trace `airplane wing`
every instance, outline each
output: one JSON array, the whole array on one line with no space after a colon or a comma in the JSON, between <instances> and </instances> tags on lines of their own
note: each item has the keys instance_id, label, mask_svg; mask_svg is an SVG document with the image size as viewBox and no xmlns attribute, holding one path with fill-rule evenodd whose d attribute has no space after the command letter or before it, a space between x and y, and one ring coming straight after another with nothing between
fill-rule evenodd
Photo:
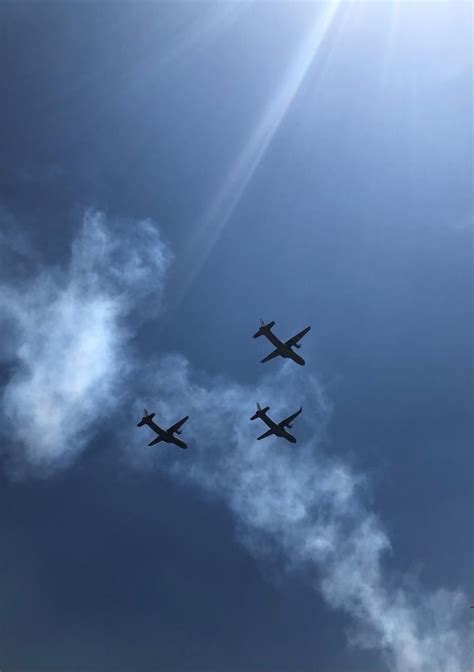
<instances>
[{"instance_id":1,"label":"airplane wing","mask_svg":"<svg viewBox=\"0 0 474 672\"><path fill-rule=\"evenodd\" d=\"M288 340L287 340L285 344L289 347L294 346L302 339L311 328L312 327L308 326L300 332Z\"/></svg>"},{"instance_id":2,"label":"airplane wing","mask_svg":"<svg viewBox=\"0 0 474 672\"><path fill-rule=\"evenodd\" d=\"M163 439L159 436L158 436L148 444L148 446L152 446L162 441Z\"/></svg>"},{"instance_id":3,"label":"airplane wing","mask_svg":"<svg viewBox=\"0 0 474 672\"><path fill-rule=\"evenodd\" d=\"M302 411L302 406L298 411L289 416L285 419L278 423L280 428L291 427L292 422Z\"/></svg>"},{"instance_id":4,"label":"airplane wing","mask_svg":"<svg viewBox=\"0 0 474 672\"><path fill-rule=\"evenodd\" d=\"M268 437L274 433L272 429L270 429L258 437L257 440L260 440Z\"/></svg>"},{"instance_id":5,"label":"airplane wing","mask_svg":"<svg viewBox=\"0 0 474 672\"><path fill-rule=\"evenodd\" d=\"M189 416L186 416L180 420L176 423L167 429L166 431L171 434L175 432L179 432L180 427L188 420Z\"/></svg>"},{"instance_id":6,"label":"airplane wing","mask_svg":"<svg viewBox=\"0 0 474 672\"><path fill-rule=\"evenodd\" d=\"M276 357L280 354L279 353L278 349L275 349L274 351L261 360L261 363L263 363L267 362Z\"/></svg>"}]
</instances>

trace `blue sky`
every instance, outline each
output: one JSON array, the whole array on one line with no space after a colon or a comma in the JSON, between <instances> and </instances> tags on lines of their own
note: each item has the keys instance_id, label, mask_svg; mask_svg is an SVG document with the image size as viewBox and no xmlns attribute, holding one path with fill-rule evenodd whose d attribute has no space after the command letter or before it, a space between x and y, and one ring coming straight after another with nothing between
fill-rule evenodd
<instances>
[{"instance_id":1,"label":"blue sky","mask_svg":"<svg viewBox=\"0 0 474 672\"><path fill-rule=\"evenodd\" d=\"M2 108L0 178L1 447L0 666L6 670L103 670L394 672L469 672L472 668L472 563L472 8L470 3L446 2L221 3L4 3L1 8ZM303 340L304 369L277 361L259 364L269 348L251 338L261 318L276 321L276 332L286 338L310 323L313 329ZM294 428L297 445L254 441L260 429L248 420L258 400L283 417L304 404ZM190 446L185 454L166 445L148 449L148 430L135 428L144 405L169 424L189 413L183 436Z\"/></svg>"}]
</instances>

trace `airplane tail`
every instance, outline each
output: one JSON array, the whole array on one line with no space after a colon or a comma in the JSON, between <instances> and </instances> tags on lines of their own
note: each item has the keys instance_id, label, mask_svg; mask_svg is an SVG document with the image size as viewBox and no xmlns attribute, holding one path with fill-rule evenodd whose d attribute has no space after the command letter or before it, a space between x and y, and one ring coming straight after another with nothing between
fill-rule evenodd
<instances>
[{"instance_id":1,"label":"airplane tail","mask_svg":"<svg viewBox=\"0 0 474 672\"><path fill-rule=\"evenodd\" d=\"M137 423L137 427L140 427L147 423L148 420L152 420L154 418L155 414L156 413L153 413L149 414L145 408L144 410L144 414L141 420Z\"/></svg>"},{"instance_id":2,"label":"airplane tail","mask_svg":"<svg viewBox=\"0 0 474 672\"><path fill-rule=\"evenodd\" d=\"M270 407L268 406L262 409L258 403L257 401L257 410L255 414L249 419L254 420L260 417L269 410Z\"/></svg>"},{"instance_id":3,"label":"airplane tail","mask_svg":"<svg viewBox=\"0 0 474 672\"><path fill-rule=\"evenodd\" d=\"M272 321L267 324L265 324L263 320L260 320L260 327L258 331L253 335L253 338L257 338L265 333L265 330L269 330L270 329L275 325L275 321Z\"/></svg>"}]
</instances>

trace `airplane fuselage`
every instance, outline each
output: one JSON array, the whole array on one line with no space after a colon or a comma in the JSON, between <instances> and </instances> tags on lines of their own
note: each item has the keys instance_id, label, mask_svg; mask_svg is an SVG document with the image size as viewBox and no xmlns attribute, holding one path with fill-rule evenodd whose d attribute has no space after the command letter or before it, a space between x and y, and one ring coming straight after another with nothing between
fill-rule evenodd
<instances>
[{"instance_id":1,"label":"airplane fuselage","mask_svg":"<svg viewBox=\"0 0 474 672\"><path fill-rule=\"evenodd\" d=\"M160 427L151 419L146 419L145 423L165 442L174 444L180 447L185 447L185 444L179 439L165 430Z\"/></svg>"},{"instance_id":2,"label":"airplane fuselage","mask_svg":"<svg viewBox=\"0 0 474 672\"><path fill-rule=\"evenodd\" d=\"M267 328L269 329L265 329L264 334L266 337L274 346L278 351L279 355L285 358L289 358L299 365L304 366L305 362L303 358L292 350L291 346L288 346L277 337L271 330L271 328Z\"/></svg>"},{"instance_id":3,"label":"airplane fuselage","mask_svg":"<svg viewBox=\"0 0 474 672\"><path fill-rule=\"evenodd\" d=\"M272 430L275 435L281 438L284 438L290 442L296 443L296 439L283 428L278 424L273 421L265 412L259 414L260 419Z\"/></svg>"}]
</instances>

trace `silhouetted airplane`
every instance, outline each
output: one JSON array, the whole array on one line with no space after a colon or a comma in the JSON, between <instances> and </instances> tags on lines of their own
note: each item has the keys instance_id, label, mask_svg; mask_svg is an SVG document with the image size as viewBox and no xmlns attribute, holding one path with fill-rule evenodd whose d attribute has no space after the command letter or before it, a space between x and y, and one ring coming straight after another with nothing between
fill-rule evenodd
<instances>
[{"instance_id":1,"label":"silhouetted airplane","mask_svg":"<svg viewBox=\"0 0 474 672\"><path fill-rule=\"evenodd\" d=\"M257 438L258 441L272 435L275 435L279 437L284 438L290 442L296 443L296 438L286 431L285 427L292 428L292 422L302 411L302 407L296 412L280 422L276 423L266 414L270 407L268 406L262 409L257 402L257 412L249 419L253 420L260 418L270 429Z\"/></svg>"},{"instance_id":2,"label":"silhouetted airplane","mask_svg":"<svg viewBox=\"0 0 474 672\"><path fill-rule=\"evenodd\" d=\"M184 417L172 426L165 430L158 426L153 420L155 413L148 414L147 410L144 408L144 415L137 425L139 428L145 424L149 426L158 436L147 445L151 446L163 441L168 443L172 443L183 449L187 449L187 444L183 441L174 436L174 433L181 434L180 427L188 420L189 416Z\"/></svg>"},{"instance_id":3,"label":"silhouetted airplane","mask_svg":"<svg viewBox=\"0 0 474 672\"><path fill-rule=\"evenodd\" d=\"M311 328L310 325L297 334L285 342L283 342L270 330L276 323L273 321L265 325L261 319L261 325L258 331L253 335L253 339L263 335L274 345L276 349L263 359L261 361L262 364L278 356L291 359L299 365L305 365L305 360L299 355L292 350L292 347L300 348L301 347L298 343Z\"/></svg>"}]
</instances>

